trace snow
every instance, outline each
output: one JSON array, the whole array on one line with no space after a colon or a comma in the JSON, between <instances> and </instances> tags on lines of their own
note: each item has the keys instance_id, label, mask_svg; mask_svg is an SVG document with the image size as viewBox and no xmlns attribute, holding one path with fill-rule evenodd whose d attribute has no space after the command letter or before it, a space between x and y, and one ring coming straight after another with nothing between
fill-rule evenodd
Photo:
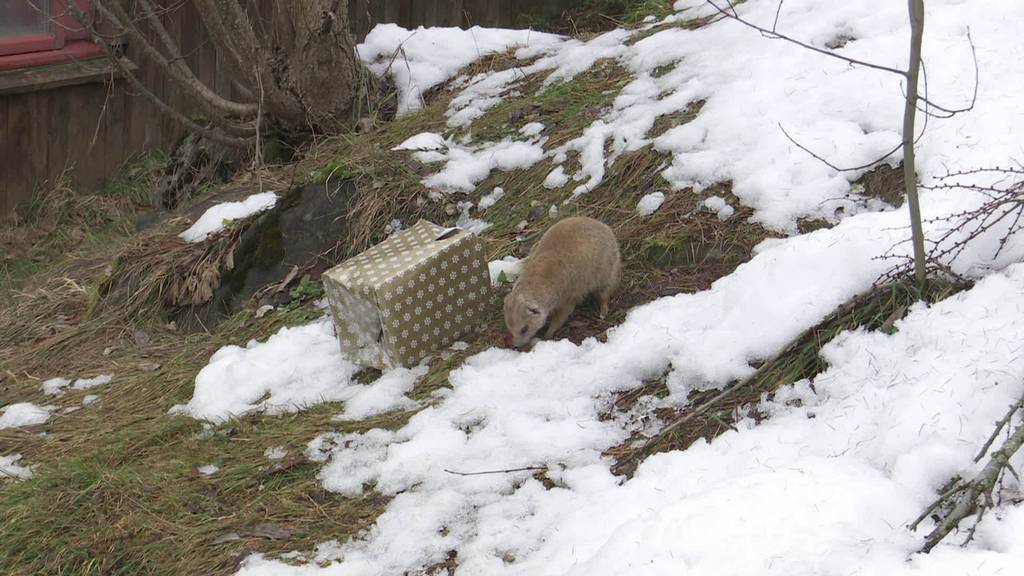
<instances>
[{"instance_id":1,"label":"snow","mask_svg":"<svg viewBox=\"0 0 1024 576\"><path fill-rule=\"evenodd\" d=\"M420 369L397 369L386 371L373 384L361 385L354 382L353 377L361 368L343 356L329 315L306 325L282 328L264 342L251 341L244 347L229 345L218 350L196 377L192 398L187 404L172 406L170 413L216 422L255 412L274 414L295 412L316 404L342 401L346 402L345 418L363 418L387 411L410 408L415 404L404 396L421 373Z\"/></svg>"},{"instance_id":2,"label":"snow","mask_svg":"<svg viewBox=\"0 0 1024 576\"><path fill-rule=\"evenodd\" d=\"M40 406L27 402L22 402L9 405L0 409L0 429L43 424L49 420L50 412L53 408L52 406Z\"/></svg>"},{"instance_id":3,"label":"snow","mask_svg":"<svg viewBox=\"0 0 1024 576\"><path fill-rule=\"evenodd\" d=\"M559 165L548 174L543 183L543 187L550 189L559 188L565 185L569 180L569 176L566 174L563 166Z\"/></svg>"},{"instance_id":4,"label":"snow","mask_svg":"<svg viewBox=\"0 0 1024 576\"><path fill-rule=\"evenodd\" d=\"M460 202L456 205L459 212L456 222L456 227L470 232L474 234L481 234L493 225L481 219L475 218L470 215L470 211L474 206L472 202Z\"/></svg>"},{"instance_id":5,"label":"snow","mask_svg":"<svg viewBox=\"0 0 1024 576\"><path fill-rule=\"evenodd\" d=\"M52 378L47 380L42 383L41 388L42 392L48 395L55 396L63 395L63 389L68 386L71 382L67 379L56 377L58 378Z\"/></svg>"},{"instance_id":6,"label":"snow","mask_svg":"<svg viewBox=\"0 0 1024 576\"><path fill-rule=\"evenodd\" d=\"M359 387L358 391L345 401L345 411L336 418L340 420L361 420L387 412L395 410L408 410L416 407L417 403L404 395L414 388L416 380L427 373L427 369L424 365L411 369L402 368L390 370L377 379L373 384Z\"/></svg>"},{"instance_id":7,"label":"snow","mask_svg":"<svg viewBox=\"0 0 1024 576\"><path fill-rule=\"evenodd\" d=\"M495 169L506 171L528 168L543 158L544 152L541 144L506 139L499 142L472 147L457 144L449 142L446 152L437 153L446 164L439 172L423 179L423 184L429 188L445 192L473 192L476 184L489 176Z\"/></svg>"},{"instance_id":8,"label":"snow","mask_svg":"<svg viewBox=\"0 0 1024 576\"><path fill-rule=\"evenodd\" d=\"M395 151L408 150L420 151L421 150L437 150L447 147L450 143L441 135L436 133L424 132L413 136L407 139L397 146L391 149Z\"/></svg>"},{"instance_id":9,"label":"snow","mask_svg":"<svg viewBox=\"0 0 1024 576\"><path fill-rule=\"evenodd\" d=\"M519 132L525 136L530 137L537 136L543 131L545 127L543 123L537 122L531 122L521 127Z\"/></svg>"},{"instance_id":10,"label":"snow","mask_svg":"<svg viewBox=\"0 0 1024 576\"><path fill-rule=\"evenodd\" d=\"M451 79L464 67L483 56L525 46L542 47L559 42L558 36L526 30L504 30L473 27L467 30L456 28L420 28L411 31L394 24L382 24L375 27L357 47L357 52L366 65L378 76L389 75L399 91L398 111L401 115L422 107L422 93Z\"/></svg>"},{"instance_id":11,"label":"snow","mask_svg":"<svg viewBox=\"0 0 1024 576\"><path fill-rule=\"evenodd\" d=\"M264 455L267 459L277 460L285 458L288 453L284 447L278 446L276 447L270 447L265 450Z\"/></svg>"},{"instance_id":12,"label":"snow","mask_svg":"<svg viewBox=\"0 0 1024 576\"><path fill-rule=\"evenodd\" d=\"M92 378L81 378L76 380L71 387L77 390L84 390L98 386L107 384L112 381L113 375L100 375Z\"/></svg>"},{"instance_id":13,"label":"snow","mask_svg":"<svg viewBox=\"0 0 1024 576\"><path fill-rule=\"evenodd\" d=\"M473 355L449 375L449 384L402 428L349 433L325 432L309 443L307 457L324 465L318 476L325 488L350 498L372 492L391 499L372 527L347 541L320 546L314 563L297 567L256 553L243 562L239 575L355 575L421 573L455 555L457 575L668 574L840 574L945 575L1016 573L1024 561L1024 506L1007 500L980 524L976 540L964 548L951 539L927 555L916 554L931 521L916 534L906 528L953 475L970 476L982 467L972 459L1010 403L1024 394L1024 263L1024 241L1016 237L994 258L1001 230L982 235L952 268L981 279L973 288L932 306L914 305L893 333L843 332L821 350L829 368L812 379L786 387L716 439L646 458L631 479L613 476L605 452L627 440L645 409L683 406L694 391L717 389L753 374L759 362L781 352L794 338L873 283L894 262L876 258L908 237L906 214L849 194L858 173L836 173L788 142L778 125L839 164L859 165L889 149L898 138L902 109L899 78L833 61L724 20L697 29L671 28L629 44L629 31L615 30L586 42L566 40L534 50L529 65L465 79L449 110L449 126L472 130L472 119L521 84L521 74L547 72L545 84L573 77L601 58L616 58L633 74L610 107L577 138L547 151L543 142L523 143L558 163L577 152L581 168L570 175L559 165L548 177L554 189L575 180L574 197L599 186L609 163L624 152L652 145L672 158L662 175L676 188L705 189L727 181L738 201L754 209L754 220L777 231L794 232L798 217L827 217L835 227L761 243L752 258L703 292L665 297L637 307L602 340L538 342L528 353L494 348ZM930 67L929 94L952 106L970 96L973 74L966 38L967 25L977 40L981 76L1000 80L984 84L973 112L946 120L932 120L919 145L919 172L926 183L948 169L1010 164L1019 157L1024 111L1017 103L1024 80L1018 36L1024 18L1014 1L929 2L924 56L942 64ZM783 5L779 26L820 47L840 34L853 37L842 53L896 67L905 64L907 16L901 3L794 0ZM479 154L502 143L475 146L446 144L440 189L469 193L495 166ZM980 198L959 190L935 190L922 194L924 216L932 219L972 208ZM664 399L646 398L629 414L616 412L616 396L663 378L670 394ZM655 138L647 135L657 117L684 109L703 100L696 118ZM779 2L751 0L735 7L746 17L771 26ZM710 13L698 0L680 0L678 20ZM725 219L736 209L714 195L701 204ZM413 58L440 58L442 43ZM1020 492L1020 481L1007 477L1004 489ZM928 224L929 237L942 233L943 224ZM540 471L553 488L533 477ZM1021 470L1024 453L1011 463ZM657 77L654 68L674 66Z\"/></svg>"},{"instance_id":14,"label":"snow","mask_svg":"<svg viewBox=\"0 0 1024 576\"><path fill-rule=\"evenodd\" d=\"M100 396L96 395L87 395L82 398L82 406L87 406L95 403L100 400Z\"/></svg>"},{"instance_id":15,"label":"snow","mask_svg":"<svg viewBox=\"0 0 1024 576\"><path fill-rule=\"evenodd\" d=\"M521 272L523 264L520 260L512 256L507 256L502 259L489 262L488 265L492 286L497 286L501 284L502 273L507 282L514 282Z\"/></svg>"},{"instance_id":16,"label":"snow","mask_svg":"<svg viewBox=\"0 0 1024 576\"><path fill-rule=\"evenodd\" d=\"M0 479L5 477L12 478L17 480L30 478L33 474L33 470L35 466L23 466L18 464L22 457L20 453L9 456L0 456Z\"/></svg>"},{"instance_id":17,"label":"snow","mask_svg":"<svg viewBox=\"0 0 1024 576\"><path fill-rule=\"evenodd\" d=\"M226 202L215 205L206 210L198 220L188 229L179 235L188 243L202 242L212 235L224 231L226 223L236 220L243 219L271 208L277 203L277 195L272 192L263 192L248 196L245 200L237 202Z\"/></svg>"},{"instance_id":18,"label":"snow","mask_svg":"<svg viewBox=\"0 0 1024 576\"><path fill-rule=\"evenodd\" d=\"M481 197L477 206L478 210L483 211L488 209L504 196L504 190L500 187L495 187L492 192Z\"/></svg>"},{"instance_id":19,"label":"snow","mask_svg":"<svg viewBox=\"0 0 1024 576\"><path fill-rule=\"evenodd\" d=\"M732 216L735 212L735 209L722 198L717 196L711 196L702 201L701 206L711 212L716 213L720 220L726 220Z\"/></svg>"},{"instance_id":20,"label":"snow","mask_svg":"<svg viewBox=\"0 0 1024 576\"><path fill-rule=\"evenodd\" d=\"M219 466L212 464L200 466L195 469L202 475L209 476L219 471Z\"/></svg>"},{"instance_id":21,"label":"snow","mask_svg":"<svg viewBox=\"0 0 1024 576\"><path fill-rule=\"evenodd\" d=\"M637 205L637 211L640 216L644 217L649 216L658 210L665 200L665 194L662 192L653 192L645 195L641 198Z\"/></svg>"}]
</instances>

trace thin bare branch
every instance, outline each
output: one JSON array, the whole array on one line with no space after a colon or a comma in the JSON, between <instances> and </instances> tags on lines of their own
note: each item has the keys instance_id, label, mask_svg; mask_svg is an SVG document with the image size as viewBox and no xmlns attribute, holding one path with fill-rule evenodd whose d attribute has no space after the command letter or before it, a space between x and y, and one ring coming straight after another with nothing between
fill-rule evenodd
<instances>
[{"instance_id":1,"label":"thin bare branch","mask_svg":"<svg viewBox=\"0 0 1024 576\"><path fill-rule=\"evenodd\" d=\"M76 2L68 2L68 5L77 18L91 33L95 42L99 45L129 83L162 111L170 116L191 131L209 139L227 145L239 147L249 146L250 139L233 136L217 130L212 130L197 123L169 105L146 87L128 68L122 59L115 54L114 50L108 41L100 35L93 33L95 27L78 6Z\"/></svg>"},{"instance_id":2,"label":"thin bare branch","mask_svg":"<svg viewBox=\"0 0 1024 576\"><path fill-rule=\"evenodd\" d=\"M759 32L767 38L782 40L829 57L843 61L853 65L857 65L906 77L906 71L865 61L851 58L830 50L817 47L771 29L764 28L740 17L737 12L731 0L726 0L731 12L721 7L712 0L704 0L722 15Z\"/></svg>"}]
</instances>

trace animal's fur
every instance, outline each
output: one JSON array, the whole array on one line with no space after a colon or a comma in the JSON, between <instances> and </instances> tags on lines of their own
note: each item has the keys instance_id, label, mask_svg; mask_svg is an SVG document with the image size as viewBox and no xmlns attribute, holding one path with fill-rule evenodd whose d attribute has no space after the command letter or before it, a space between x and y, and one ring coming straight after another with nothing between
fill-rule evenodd
<instances>
[{"instance_id":1,"label":"animal's fur","mask_svg":"<svg viewBox=\"0 0 1024 576\"><path fill-rule=\"evenodd\" d=\"M522 273L504 303L505 318L512 346L519 347L526 345L545 324L549 325L544 337L550 338L562 327L577 305L590 295L596 296L602 319L607 314L610 297L618 286L621 272L621 261L618 243L613 231L603 223L588 217L570 217L558 221L545 232L525 260Z\"/></svg>"}]
</instances>

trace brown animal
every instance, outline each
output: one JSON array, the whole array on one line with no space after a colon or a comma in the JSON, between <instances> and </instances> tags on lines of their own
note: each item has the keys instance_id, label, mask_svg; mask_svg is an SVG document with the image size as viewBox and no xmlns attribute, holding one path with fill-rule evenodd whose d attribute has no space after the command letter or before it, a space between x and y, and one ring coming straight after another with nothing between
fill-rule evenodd
<instances>
[{"instance_id":1,"label":"brown animal","mask_svg":"<svg viewBox=\"0 0 1024 576\"><path fill-rule=\"evenodd\" d=\"M545 232L525 260L522 273L504 303L504 313L509 335L509 344L517 348L526 345L543 326L547 324L546 338L551 338L564 324L577 305L590 295L595 295L598 301L601 319L607 314L609 299L618 286L621 270L620 250L614 233L607 225L594 219L585 217L570 217L558 221Z\"/></svg>"}]
</instances>

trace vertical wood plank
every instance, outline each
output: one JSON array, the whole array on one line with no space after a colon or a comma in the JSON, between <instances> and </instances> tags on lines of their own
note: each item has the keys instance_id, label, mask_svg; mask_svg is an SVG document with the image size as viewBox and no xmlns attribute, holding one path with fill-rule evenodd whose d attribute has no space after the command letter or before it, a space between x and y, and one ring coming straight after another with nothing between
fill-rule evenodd
<instances>
[{"instance_id":1,"label":"vertical wood plank","mask_svg":"<svg viewBox=\"0 0 1024 576\"><path fill-rule=\"evenodd\" d=\"M47 148L47 167L46 171L49 178L54 179L58 178L66 166L68 159L69 142L68 137L68 126L73 121L70 103L74 91L74 87L53 90L48 103L47 120L48 129Z\"/></svg>"},{"instance_id":2,"label":"vertical wood plank","mask_svg":"<svg viewBox=\"0 0 1024 576\"><path fill-rule=\"evenodd\" d=\"M11 137L8 131L8 97L0 97L0 221L12 214L14 206L8 207L8 183L12 178L11 173L14 156L11 144Z\"/></svg>"},{"instance_id":3,"label":"vertical wood plank","mask_svg":"<svg viewBox=\"0 0 1024 576\"><path fill-rule=\"evenodd\" d=\"M444 26L463 27L463 18L464 4L463 0L450 0L447 3Z\"/></svg>"},{"instance_id":4,"label":"vertical wood plank","mask_svg":"<svg viewBox=\"0 0 1024 576\"><path fill-rule=\"evenodd\" d=\"M124 138L126 125L125 118L126 109L125 104L126 98L120 83L104 84L108 92L105 105L106 109L104 119L103 135L104 159L104 179L113 174L134 150L125 146Z\"/></svg>"},{"instance_id":5,"label":"vertical wood plank","mask_svg":"<svg viewBox=\"0 0 1024 576\"><path fill-rule=\"evenodd\" d=\"M6 206L9 211L15 211L21 202L28 199L31 189L29 182L32 177L29 164L24 156L31 148L31 136L33 119L27 94L18 94L10 97L8 101L8 135L7 142L11 153L8 157L5 178L7 182Z\"/></svg>"}]
</instances>

